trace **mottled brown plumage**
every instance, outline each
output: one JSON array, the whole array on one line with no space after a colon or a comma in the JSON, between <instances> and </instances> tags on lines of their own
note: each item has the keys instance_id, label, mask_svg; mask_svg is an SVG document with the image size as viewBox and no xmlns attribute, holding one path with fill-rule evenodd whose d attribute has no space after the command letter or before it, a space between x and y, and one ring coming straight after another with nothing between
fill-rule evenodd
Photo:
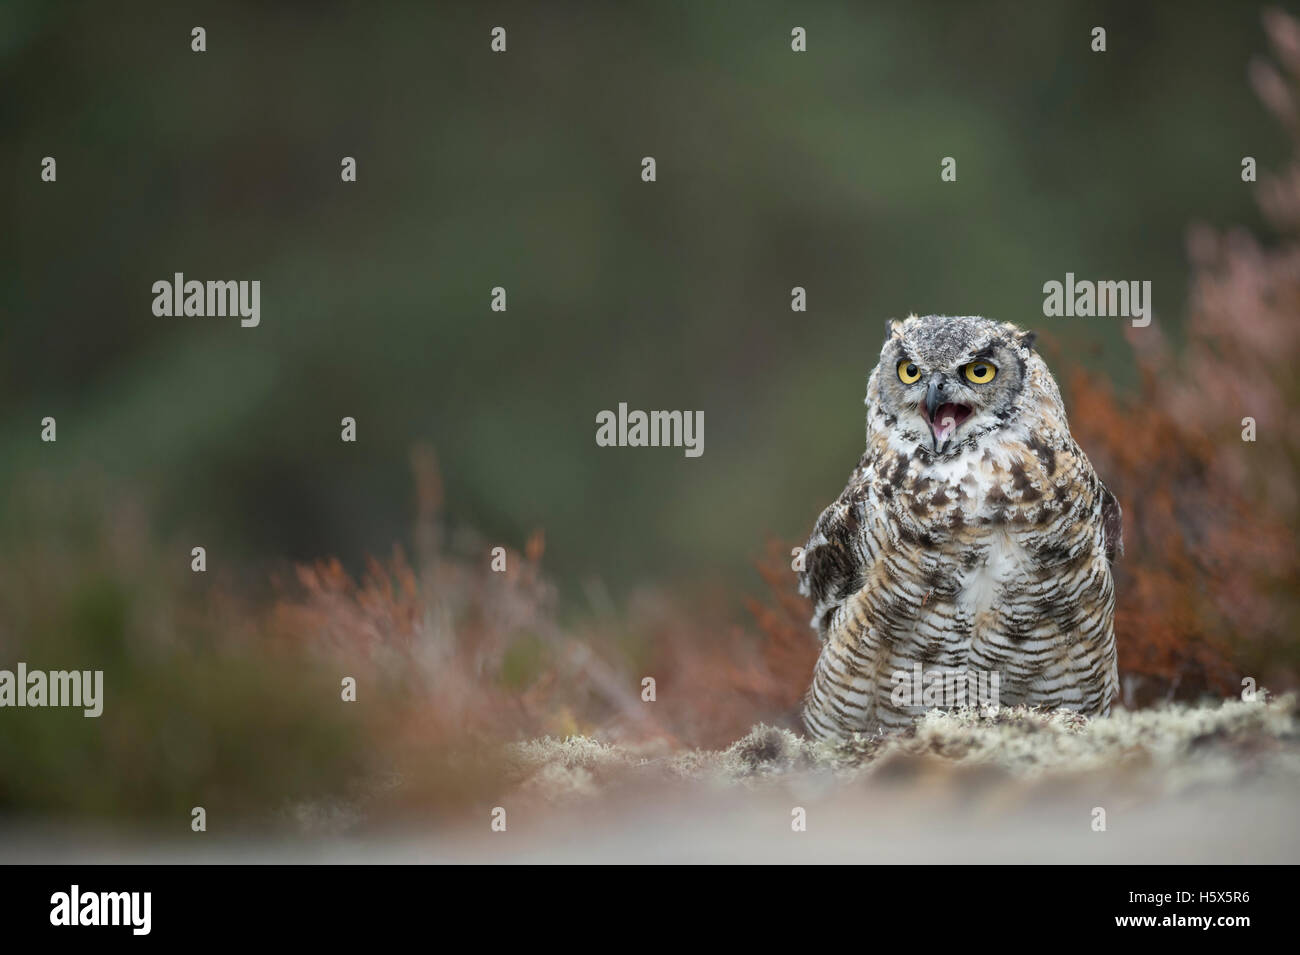
<instances>
[{"instance_id":1,"label":"mottled brown plumage","mask_svg":"<svg viewBox=\"0 0 1300 955\"><path fill-rule=\"evenodd\" d=\"M1121 551L1120 508L1071 436L1058 389L1046 365L1033 350L1033 336L1009 324L973 317L914 317L890 323L886 342L868 384L866 450L840 498L823 512L806 547L800 589L814 601L813 625L824 644L804 706L804 726L816 738L901 727L930 708L991 703L1063 707L1091 715L1107 713L1117 688L1111 560Z\"/></svg>"}]
</instances>

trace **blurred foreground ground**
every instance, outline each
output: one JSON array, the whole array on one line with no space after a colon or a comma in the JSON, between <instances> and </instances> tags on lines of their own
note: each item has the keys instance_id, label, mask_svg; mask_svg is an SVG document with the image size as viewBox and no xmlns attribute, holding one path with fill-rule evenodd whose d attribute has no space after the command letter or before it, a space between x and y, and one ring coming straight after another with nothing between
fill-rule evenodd
<instances>
[{"instance_id":1,"label":"blurred foreground ground","mask_svg":"<svg viewBox=\"0 0 1300 955\"><path fill-rule=\"evenodd\" d=\"M499 805L507 811L507 831L490 831L491 805L456 826L366 829L364 804L298 807L298 834L274 839L228 837L214 831L168 839L134 839L35 825L0 827L0 861L101 863L592 862L851 862L872 864L961 863L1295 863L1300 860L1300 829L1295 824L1296 795L1300 790L1300 729L1293 695L1263 703L1235 702L1124 713L1095 721L1006 710L994 720L970 714L929 716L913 733L889 739L862 739L840 746L812 745L787 731L761 725L726 750L680 752L601 744L588 738L542 739L514 746ZM806 810L807 831L791 831L794 808ZM1093 830L1098 808L1105 811L1106 831Z\"/></svg>"}]
</instances>

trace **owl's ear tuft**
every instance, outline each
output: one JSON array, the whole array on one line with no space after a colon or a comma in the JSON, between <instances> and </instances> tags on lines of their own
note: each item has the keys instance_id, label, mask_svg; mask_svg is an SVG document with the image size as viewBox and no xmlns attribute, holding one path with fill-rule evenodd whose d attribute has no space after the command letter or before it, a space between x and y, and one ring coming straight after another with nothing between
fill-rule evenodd
<instances>
[{"instance_id":1,"label":"owl's ear tuft","mask_svg":"<svg viewBox=\"0 0 1300 955\"><path fill-rule=\"evenodd\" d=\"M893 339L901 339L903 335L903 323L893 318L886 320L886 341Z\"/></svg>"},{"instance_id":2,"label":"owl's ear tuft","mask_svg":"<svg viewBox=\"0 0 1300 955\"><path fill-rule=\"evenodd\" d=\"M1019 332L1016 336L1016 340L1019 345L1030 351L1034 349L1037 335L1036 331L1030 330Z\"/></svg>"}]
</instances>

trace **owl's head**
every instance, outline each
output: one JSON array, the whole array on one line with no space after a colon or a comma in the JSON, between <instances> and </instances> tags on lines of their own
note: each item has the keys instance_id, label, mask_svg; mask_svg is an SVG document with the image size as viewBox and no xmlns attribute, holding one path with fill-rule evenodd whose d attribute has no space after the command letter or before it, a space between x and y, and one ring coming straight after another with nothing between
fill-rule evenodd
<instances>
[{"instance_id":1,"label":"owl's head","mask_svg":"<svg viewBox=\"0 0 1300 955\"><path fill-rule=\"evenodd\" d=\"M879 407L894 420L894 426L905 441L914 438L919 446L934 455L954 454L971 445L976 437L1012 425L1024 411L1031 362L1042 364L1032 350L1035 333L980 317L911 316L902 321L890 320L875 377Z\"/></svg>"}]
</instances>

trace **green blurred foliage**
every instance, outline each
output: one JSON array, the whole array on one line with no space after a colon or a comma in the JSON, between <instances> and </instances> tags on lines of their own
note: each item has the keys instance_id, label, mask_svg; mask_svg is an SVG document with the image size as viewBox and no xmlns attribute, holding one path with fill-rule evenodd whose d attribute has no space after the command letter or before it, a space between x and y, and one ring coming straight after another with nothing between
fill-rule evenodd
<instances>
[{"instance_id":1,"label":"green blurred foliage","mask_svg":"<svg viewBox=\"0 0 1300 955\"><path fill-rule=\"evenodd\" d=\"M101 714L85 717L82 707L0 709L0 815L41 813L53 819L161 825L178 837L187 833L192 807L203 806L215 828L271 822L300 803L339 793L373 768L374 715L339 703L339 664L273 639L233 606L211 595L230 586L216 575L197 575L170 555L184 552L177 541L157 543L129 492L103 499L98 481L62 482L49 478L14 489L12 501L23 509L17 520L10 509L0 527L0 669L59 670L103 671Z\"/></svg>"},{"instance_id":2,"label":"green blurred foliage","mask_svg":"<svg viewBox=\"0 0 1300 955\"><path fill-rule=\"evenodd\" d=\"M1158 323L1176 330L1185 290L1184 229L1194 219L1259 226L1239 160L1253 154L1266 169L1286 148L1246 84L1246 63L1264 46L1256 8L1224 4L456 4L70 4L9 0L0 7L0 182L5 208L0 254L0 496L38 467L57 475L95 473L136 490L164 539L205 543L215 564L256 568L273 559L386 552L409 533L413 510L407 449L423 440L440 450L451 520L517 545L534 526L548 531L547 565L565 582L596 573L619 592L638 580L746 582L767 534L800 540L861 453L862 394L887 318L912 311L985 314L1038 327L1050 347L1123 378L1132 372L1114 319L1042 319L1042 283L1065 275L1153 280ZM705 409L705 456L595 446L595 413L623 401L634 408ZM262 326L242 330L234 320L153 317L150 284L178 270L193 278L262 280ZM99 581L70 599L67 626L120 632L121 584ZM58 417L59 443L38 442L42 416ZM342 416L358 418L359 444L338 441ZM359 182L339 182L340 157L358 157ZM507 27L509 52L489 52L489 29ZM939 182L940 158L958 158L958 183ZM58 184L38 181L44 155L58 158ZM808 29L809 53L790 52L791 26ZM793 285L809 289L809 312L790 313ZM1107 26L1109 52L1090 52L1089 30ZM489 289L507 287L509 311L489 311ZM659 182L639 181L643 155L657 157ZM189 30L207 28L208 53L190 52Z\"/></svg>"}]
</instances>

